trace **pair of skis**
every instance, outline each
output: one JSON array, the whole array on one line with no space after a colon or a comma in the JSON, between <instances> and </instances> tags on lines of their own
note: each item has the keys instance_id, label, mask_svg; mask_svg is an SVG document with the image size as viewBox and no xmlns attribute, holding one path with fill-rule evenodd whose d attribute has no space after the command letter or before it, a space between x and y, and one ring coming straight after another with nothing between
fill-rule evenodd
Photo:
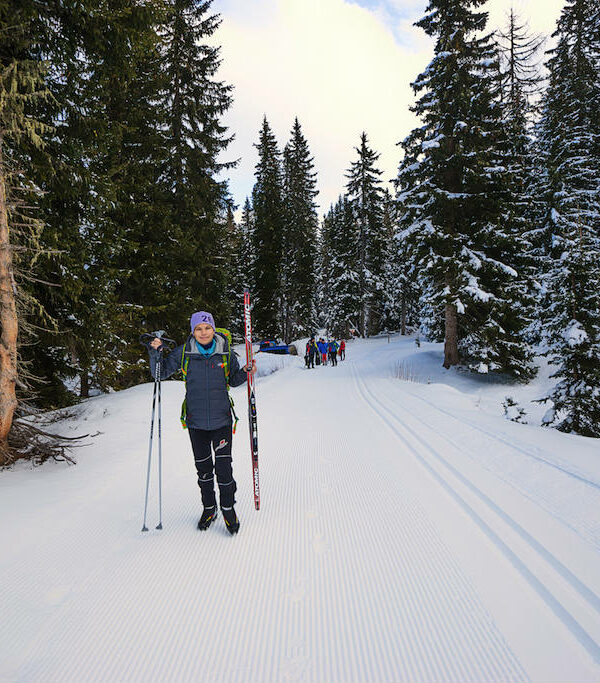
<instances>
[{"instance_id":1,"label":"pair of skis","mask_svg":"<svg viewBox=\"0 0 600 683\"><path fill-rule=\"evenodd\" d=\"M250 446L252 462L252 471L254 502L256 511L260 509L260 494L259 475L258 452L258 439L257 420L256 403L254 383L254 375L248 371L247 376L248 400L248 414L250 441ZM247 368L251 370L253 359L251 314L249 289L244 289L244 315L245 339Z\"/></svg>"}]
</instances>

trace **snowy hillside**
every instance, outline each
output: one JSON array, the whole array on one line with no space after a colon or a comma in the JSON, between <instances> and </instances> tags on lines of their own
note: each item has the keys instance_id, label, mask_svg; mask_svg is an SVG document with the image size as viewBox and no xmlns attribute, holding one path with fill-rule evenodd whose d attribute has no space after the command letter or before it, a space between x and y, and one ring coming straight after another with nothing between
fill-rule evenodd
<instances>
[{"instance_id":1,"label":"snowy hillside","mask_svg":"<svg viewBox=\"0 0 600 683\"><path fill-rule=\"evenodd\" d=\"M1 560L0 682L196 681L463 681L600 681L600 449L597 441L538 427L544 407L529 402L544 393L546 374L524 389L441 369L441 347L394 337L350 342L345 363L306 371L302 358L258 356L257 394L262 509L253 509L244 386L233 390L240 421L233 450L241 533L230 538L221 518L205 533L195 529L201 506L189 440L178 420L184 384L163 383L163 531L156 531L157 489L153 471L148 533L141 534L152 383L88 400L54 427L66 435L89 433L85 447L76 451L77 466L51 462L34 469L22 463L0 474ZM501 404L509 395L526 411L527 425L507 420Z\"/></svg>"}]
</instances>

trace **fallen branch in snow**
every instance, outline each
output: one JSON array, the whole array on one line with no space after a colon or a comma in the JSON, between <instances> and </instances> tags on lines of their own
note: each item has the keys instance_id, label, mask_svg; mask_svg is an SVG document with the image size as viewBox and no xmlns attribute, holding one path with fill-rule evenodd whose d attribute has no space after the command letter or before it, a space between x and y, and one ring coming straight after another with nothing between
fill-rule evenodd
<instances>
[{"instance_id":1,"label":"fallen branch in snow","mask_svg":"<svg viewBox=\"0 0 600 683\"><path fill-rule=\"evenodd\" d=\"M81 444L77 444L89 434L72 437L66 437L45 431L28 422L17 420L13 424L9 435L6 450L3 454L5 463L9 466L20 459L27 459L32 461L35 466L40 465L51 459L61 462L67 462L75 465L75 460L71 456L67 455L67 451Z\"/></svg>"}]
</instances>

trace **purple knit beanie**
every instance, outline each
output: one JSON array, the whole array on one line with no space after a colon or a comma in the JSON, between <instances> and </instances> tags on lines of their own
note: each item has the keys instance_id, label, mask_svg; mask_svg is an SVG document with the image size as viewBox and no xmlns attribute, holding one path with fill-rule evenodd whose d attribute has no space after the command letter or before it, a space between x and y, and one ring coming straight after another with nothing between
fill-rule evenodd
<instances>
[{"instance_id":1,"label":"purple knit beanie","mask_svg":"<svg viewBox=\"0 0 600 683\"><path fill-rule=\"evenodd\" d=\"M200 311L192 314L190 322L192 334L197 325L202 323L206 323L210 325L215 330L215 325L213 317L209 312Z\"/></svg>"}]
</instances>

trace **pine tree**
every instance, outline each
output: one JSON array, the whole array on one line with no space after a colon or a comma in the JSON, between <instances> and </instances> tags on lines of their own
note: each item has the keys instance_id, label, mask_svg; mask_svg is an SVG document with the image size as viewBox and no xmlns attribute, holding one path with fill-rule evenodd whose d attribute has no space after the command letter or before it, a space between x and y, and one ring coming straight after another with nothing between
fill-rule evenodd
<instances>
[{"instance_id":1,"label":"pine tree","mask_svg":"<svg viewBox=\"0 0 600 683\"><path fill-rule=\"evenodd\" d=\"M402 335L406 335L408 327L416 325L416 304L418 297L410 272L410 261L408 248L398 218L399 208L387 189L384 193L383 216L383 223L386 240L386 251L384 263L383 278L384 283L383 296L384 311L382 321L383 329L392 330L399 330Z\"/></svg>"},{"instance_id":2,"label":"pine tree","mask_svg":"<svg viewBox=\"0 0 600 683\"><path fill-rule=\"evenodd\" d=\"M507 29L497 34L500 54L500 78L503 115L503 136L500 142L501 153L506 170L507 193L501 209L502 226L511 236L511 241L515 248L511 257L511 263L518 273L518 277L509 282L507 288L512 311L516 314L516 321L507 324L516 331L524 351L529 340L539 341L539 321L543 298L540 271L543 266L545 254L540 249L543 239L539 226L545 210L540 181L540 167L534 134L541 80L539 70L538 53L544 41L539 35L533 35L511 7Z\"/></svg>"},{"instance_id":3,"label":"pine tree","mask_svg":"<svg viewBox=\"0 0 600 683\"><path fill-rule=\"evenodd\" d=\"M60 106L55 115L56 136L52 141L52 152L56 161L56 172L45 181L44 216L47 226L44 232L45 244L57 250L47 265L47 280L63 285L46 293L61 334L47 342L46 350L52 351L35 359L52 377L57 369L61 380L67 372L65 366L68 362L80 375L81 395L86 396L91 385L105 389L114 386L124 386L140 374L138 336L145 303L133 297L134 283L146 267L142 246L146 238L142 227L152 221L160 231L160 222L151 217L160 166L156 162L156 150L161 147L161 122L158 112L158 95L160 91L158 37L156 28L163 15L157 3L140 4L132 0L115 0L101 4L84 2L61 9L48 54L54 64L50 86ZM151 269L147 268L146 291L155 292ZM54 396L61 397L55 381Z\"/></svg>"},{"instance_id":4,"label":"pine tree","mask_svg":"<svg viewBox=\"0 0 600 683\"><path fill-rule=\"evenodd\" d=\"M322 224L321 251L321 308L324 324L328 331L338 337L349 336L349 329L356 329L361 311L360 288L359 255L358 234L352 208L346 197L341 196L325 217Z\"/></svg>"},{"instance_id":5,"label":"pine tree","mask_svg":"<svg viewBox=\"0 0 600 683\"><path fill-rule=\"evenodd\" d=\"M232 302L232 308L229 319L229 327L236 338L243 339L244 335L244 315L242 303L245 287L254 292L252 277L253 259L252 251L253 247L253 224L252 209L249 199L246 198L239 223L234 220L232 212L230 221L231 225L230 231L231 239L229 250L229 268L230 266L228 289L230 302Z\"/></svg>"},{"instance_id":6,"label":"pine tree","mask_svg":"<svg viewBox=\"0 0 600 683\"><path fill-rule=\"evenodd\" d=\"M233 203L227 209L227 218L224 232L228 261L224 264L226 284L225 294L229 309L227 320L227 324L223 323L238 339L242 336L243 326L243 308L241 304L243 300L243 286L241 278L240 260L243 247L241 227L235 221Z\"/></svg>"},{"instance_id":7,"label":"pine tree","mask_svg":"<svg viewBox=\"0 0 600 683\"><path fill-rule=\"evenodd\" d=\"M501 40L507 40L506 48L501 46L500 55L504 67L500 67L498 92L501 102L501 115L491 156L495 172L496 218L492 215L481 227L477 240L489 266L480 269L480 284L491 295L485 306L479 306L478 324L469 331L463 341L463 347L469 349L472 366L476 363L479 368L505 373L521 381L527 381L536 373L533 364L534 353L527 340L534 318L536 292L533 277L532 244L527 236L535 216L536 201L531 195L535 174L530 129L534 111L530 99L535 93L539 82L533 57L540 44L540 38L530 38L512 11L508 28Z\"/></svg>"},{"instance_id":8,"label":"pine tree","mask_svg":"<svg viewBox=\"0 0 600 683\"><path fill-rule=\"evenodd\" d=\"M243 208L240 227L241 233L241 245L239 267L239 277L241 285L240 293L243 293L243 289L247 288L254 292L255 286L252 276L254 269L255 256L254 251L254 213L249 198L247 197Z\"/></svg>"},{"instance_id":9,"label":"pine tree","mask_svg":"<svg viewBox=\"0 0 600 683\"><path fill-rule=\"evenodd\" d=\"M15 441L15 432L19 430L14 420L18 404L17 386L22 391L25 385L24 370L18 359L19 346L23 344L29 314L35 312L39 320L45 312L31 295L28 286L35 277L30 268L41 252L40 237L42 224L32 211L40 191L31 178L31 161L37 150L43 148L45 140L51 131L37 116L50 96L44 84L45 69L40 58L39 45L35 44L31 29L36 7L30 2L6 2L0 8L0 33L3 37L0 50L0 465L5 465L25 450L32 451L33 440L22 444Z\"/></svg>"},{"instance_id":10,"label":"pine tree","mask_svg":"<svg viewBox=\"0 0 600 683\"><path fill-rule=\"evenodd\" d=\"M190 308L207 307L225 321L229 311L227 292L228 250L227 238L228 194L224 182L215 180L218 173L230 165L216 160L229 141L218 119L231 102L230 89L214 78L219 64L218 48L206 44L219 25L219 17L209 13L211 2L138 3L133 0L115 0L100 6L79 3L61 13L54 49L57 100L65 102L57 116L57 133L53 150L58 169L45 186L46 243L60 251L48 266L47 281L62 281L62 287L46 294L62 333L36 361L51 376L67 374L66 360L81 374L81 394L85 396L91 383L102 388L127 386L141 377L137 338L141 329L165 327L177 338L186 333Z\"/></svg>"},{"instance_id":11,"label":"pine tree","mask_svg":"<svg viewBox=\"0 0 600 683\"><path fill-rule=\"evenodd\" d=\"M425 17L416 24L436 39L434 60L412 86L421 96L413 109L423 120L423 125L412 131L403 144L405 154L398 177L399 200L407 207L402 219L418 261L424 312L430 314L424 325L435 333L442 327L444 334L444 367L455 365L463 360L480 372L507 369L505 356L512 339L502 348L495 341L504 332L497 312L510 305L505 283L518 274L504 259L511 249L509 236L499 230L500 201L506 194L506 170L502 165L497 143L501 135L501 113L496 74L498 69L496 50L485 30L488 14L474 11L485 0L430 0Z\"/></svg>"},{"instance_id":12,"label":"pine tree","mask_svg":"<svg viewBox=\"0 0 600 683\"><path fill-rule=\"evenodd\" d=\"M318 192L316 188L316 175L306 140L296 117L291 133L291 138L284 150L283 158L284 180L284 199L286 215L284 238L283 273L284 316L283 321L283 338L288 342L297 336L308 334L316 327L316 280L315 267L316 239L318 227L318 217L314 200Z\"/></svg>"},{"instance_id":13,"label":"pine tree","mask_svg":"<svg viewBox=\"0 0 600 683\"><path fill-rule=\"evenodd\" d=\"M282 333L282 272L284 223L285 219L283 196L283 177L281 163L281 154L278 149L276 140L265 116L257 146L259 158L256 168L256 180L252 195L252 203L254 214L254 268L253 277L255 289L254 294L253 325L259 335L276 338Z\"/></svg>"},{"instance_id":14,"label":"pine tree","mask_svg":"<svg viewBox=\"0 0 600 683\"><path fill-rule=\"evenodd\" d=\"M381 172L375 165L380 155L369 147L366 133L362 132L360 146L355 148L358 154L358 160L352 163L346 174L348 181L346 187L348 201L353 213L354 221L358 235L358 265L360 314L358 324L362 335L379 333L383 311L384 288L383 269L385 249L385 240L383 218L383 191L380 178Z\"/></svg>"},{"instance_id":15,"label":"pine tree","mask_svg":"<svg viewBox=\"0 0 600 683\"><path fill-rule=\"evenodd\" d=\"M98 29L100 15L91 21L96 9L94 3L83 2L73 5L62 5L53 12L40 12L30 27L42 47L43 58L52 65L45 78L51 97L44 110L46 121L53 125L53 134L47 141L45 153L35 159L36 181L44 192L39 201L40 217L44 223L41 240L48 254L39 261L40 282L35 284L35 295L54 320L56 329L38 330L39 343L28 347L23 354L30 365L38 406L55 407L72 403L73 395L65 388L64 379L80 376L80 396L87 397L91 383L106 388L116 372L117 357L108 350L120 347L118 331L113 323L117 308L114 294L115 270L110 258L111 248L101 229L102 197L111 181L94 173L94 165L104 145L105 118L95 108L96 88L92 86L93 62L89 57L105 33Z\"/></svg>"},{"instance_id":16,"label":"pine tree","mask_svg":"<svg viewBox=\"0 0 600 683\"><path fill-rule=\"evenodd\" d=\"M568 0L560 16L555 33L557 44L547 64L551 76L544 98L540 143L544 147L547 170L549 203L546 229L551 236L552 265L548 277L550 303L544 319L550 363L557 367L554 375L559 381L547 399L554 403L544 420L548 424L553 424L563 431L572 431L589 436L600 437L600 127L596 107L600 99L600 28L599 13L590 13L587 3L582 0Z\"/></svg>"},{"instance_id":17,"label":"pine tree","mask_svg":"<svg viewBox=\"0 0 600 683\"><path fill-rule=\"evenodd\" d=\"M154 307L160 306L160 315L149 315L148 322L152 325L160 322L175 330L186 329L190 311L205 308L211 310L220 320L228 320L231 303L227 294L232 232L228 228L230 202L226 181L217 180L218 175L234 166L235 162L220 162L220 156L232 139L220 119L232 103L231 87L218 80L217 73L220 63L219 48L210 43L221 22L220 15L211 13L212 0L168 0L166 7L166 16L160 28L162 39L160 49L164 88L163 105L165 143L158 166L162 172L158 179L161 196L153 204L168 207L160 231L154 232L152 223L145 228L149 236L156 236L158 240L154 253L148 253L148 265L156 270L162 286L155 289L157 300L148 302ZM142 279L139 283L139 299L143 301L145 285Z\"/></svg>"}]
</instances>

